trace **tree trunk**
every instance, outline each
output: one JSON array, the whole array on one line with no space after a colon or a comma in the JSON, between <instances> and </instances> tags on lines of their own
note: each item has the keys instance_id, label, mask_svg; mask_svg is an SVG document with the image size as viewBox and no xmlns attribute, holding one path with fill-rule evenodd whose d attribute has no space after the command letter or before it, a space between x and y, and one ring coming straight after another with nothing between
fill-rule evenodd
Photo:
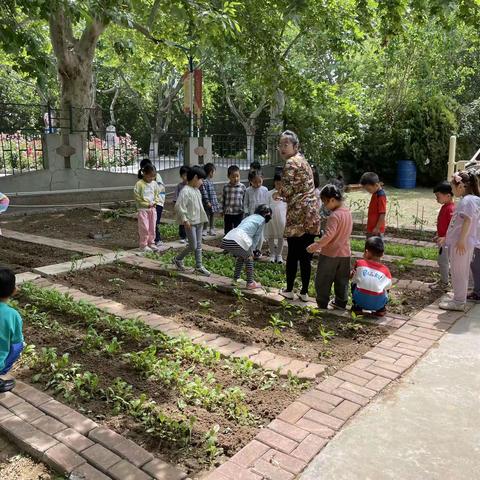
<instances>
[{"instance_id":1,"label":"tree trunk","mask_svg":"<svg viewBox=\"0 0 480 480\"><path fill-rule=\"evenodd\" d=\"M150 136L149 154L149 158L154 165L158 167L157 163L159 160L159 148L160 132L156 131L157 130L152 130Z\"/></svg>"},{"instance_id":2,"label":"tree trunk","mask_svg":"<svg viewBox=\"0 0 480 480\"><path fill-rule=\"evenodd\" d=\"M255 159L255 149L254 151L255 145L255 134L250 133L247 130L247 161L250 165Z\"/></svg>"},{"instance_id":3,"label":"tree trunk","mask_svg":"<svg viewBox=\"0 0 480 480\"><path fill-rule=\"evenodd\" d=\"M284 127L283 116L286 100L284 91L278 88L277 87L270 109L270 117L267 141L267 150L268 160L270 164L278 163L278 153L276 147L278 137L282 132Z\"/></svg>"}]
</instances>

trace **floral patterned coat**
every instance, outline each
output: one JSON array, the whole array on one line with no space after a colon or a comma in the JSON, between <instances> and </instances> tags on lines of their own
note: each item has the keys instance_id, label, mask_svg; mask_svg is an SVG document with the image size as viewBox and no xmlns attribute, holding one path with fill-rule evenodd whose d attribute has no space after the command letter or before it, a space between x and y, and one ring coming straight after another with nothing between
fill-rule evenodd
<instances>
[{"instance_id":1,"label":"floral patterned coat","mask_svg":"<svg viewBox=\"0 0 480 480\"><path fill-rule=\"evenodd\" d=\"M285 237L299 237L305 234L310 234L317 235L320 231L320 224L319 203L315 191L312 169L308 163L301 154L297 154L287 160L284 167L282 177L282 186L278 193L285 199L287 206L287 211L285 233Z\"/></svg>"}]
</instances>

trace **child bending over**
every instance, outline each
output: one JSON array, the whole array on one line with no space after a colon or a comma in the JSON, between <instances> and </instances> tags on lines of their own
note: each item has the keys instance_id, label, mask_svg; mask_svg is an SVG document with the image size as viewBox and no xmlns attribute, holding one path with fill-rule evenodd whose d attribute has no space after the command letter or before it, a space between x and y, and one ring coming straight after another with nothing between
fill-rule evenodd
<instances>
[{"instance_id":1,"label":"child bending over","mask_svg":"<svg viewBox=\"0 0 480 480\"><path fill-rule=\"evenodd\" d=\"M174 258L173 263L181 271L185 271L183 260L189 253L194 252L196 264L195 272L202 275L210 276L210 272L203 266L202 259L202 235L203 225L208 219L203 207L201 194L199 190L206 176L203 168L199 166L194 166L187 171L187 183L180 193L175 205L175 210L179 225L183 225L187 236L188 244L180 254Z\"/></svg>"},{"instance_id":2,"label":"child bending over","mask_svg":"<svg viewBox=\"0 0 480 480\"><path fill-rule=\"evenodd\" d=\"M252 289L261 288L260 284L254 281L253 272L253 247L262 235L265 224L271 220L272 210L266 205L259 205L255 210L254 214L247 217L240 223L240 225L227 233L222 241L222 247L226 252L230 253L236 258L236 262L233 280L233 284L236 284L240 278L243 267L245 265L247 280L247 288Z\"/></svg>"},{"instance_id":3,"label":"child bending over","mask_svg":"<svg viewBox=\"0 0 480 480\"><path fill-rule=\"evenodd\" d=\"M392 286L392 278L389 269L381 263L381 259L384 253L384 242L379 236L368 238L365 243L365 247L363 259L357 260L351 273L352 291L352 312L360 316L364 309L372 312L377 316L384 316L386 313L386 305L388 301L388 295L387 290Z\"/></svg>"},{"instance_id":4,"label":"child bending over","mask_svg":"<svg viewBox=\"0 0 480 480\"><path fill-rule=\"evenodd\" d=\"M19 357L23 349L22 318L18 312L7 304L8 300L16 292L15 275L11 269L0 267L0 375L7 374ZM0 378L0 393L12 390L15 386L15 380L11 379L5 380Z\"/></svg>"},{"instance_id":5,"label":"child bending over","mask_svg":"<svg viewBox=\"0 0 480 480\"><path fill-rule=\"evenodd\" d=\"M321 252L318 259L318 264L315 282L317 305L323 309L328 308L332 283L334 286L335 298L330 304L330 308L345 309L348 301L348 287L350 272L350 260L351 254L350 241L353 225L353 220L350 210L344 206L342 193L339 188L333 185L326 185L321 191L320 196L323 204L331 213L328 217L324 235L307 248L308 253Z\"/></svg>"}]
</instances>

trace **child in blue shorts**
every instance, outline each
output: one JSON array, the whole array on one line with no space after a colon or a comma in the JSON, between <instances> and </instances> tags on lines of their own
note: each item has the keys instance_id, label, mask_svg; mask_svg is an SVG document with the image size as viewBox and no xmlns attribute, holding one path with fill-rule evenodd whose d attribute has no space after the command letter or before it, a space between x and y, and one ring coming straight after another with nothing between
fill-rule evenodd
<instances>
[{"instance_id":1,"label":"child in blue shorts","mask_svg":"<svg viewBox=\"0 0 480 480\"><path fill-rule=\"evenodd\" d=\"M0 267L0 376L7 374L18 359L23 349L22 318L18 312L7 304L8 299L16 292L15 275L10 269L4 267ZM15 386L15 380L11 379L5 380L0 378L0 393L12 390Z\"/></svg>"}]
</instances>

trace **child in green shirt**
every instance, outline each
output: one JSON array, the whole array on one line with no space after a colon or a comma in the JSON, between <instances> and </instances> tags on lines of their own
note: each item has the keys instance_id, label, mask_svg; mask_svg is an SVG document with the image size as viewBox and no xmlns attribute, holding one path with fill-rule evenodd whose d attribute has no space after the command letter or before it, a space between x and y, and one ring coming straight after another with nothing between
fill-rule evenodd
<instances>
[{"instance_id":1,"label":"child in green shirt","mask_svg":"<svg viewBox=\"0 0 480 480\"><path fill-rule=\"evenodd\" d=\"M18 312L7 304L8 299L16 292L15 279L15 274L9 268L0 267L0 375L5 375L12 367L19 357L23 349L22 318ZM15 380L11 379L6 380L0 379L0 392L6 392L12 390L15 386Z\"/></svg>"}]
</instances>

